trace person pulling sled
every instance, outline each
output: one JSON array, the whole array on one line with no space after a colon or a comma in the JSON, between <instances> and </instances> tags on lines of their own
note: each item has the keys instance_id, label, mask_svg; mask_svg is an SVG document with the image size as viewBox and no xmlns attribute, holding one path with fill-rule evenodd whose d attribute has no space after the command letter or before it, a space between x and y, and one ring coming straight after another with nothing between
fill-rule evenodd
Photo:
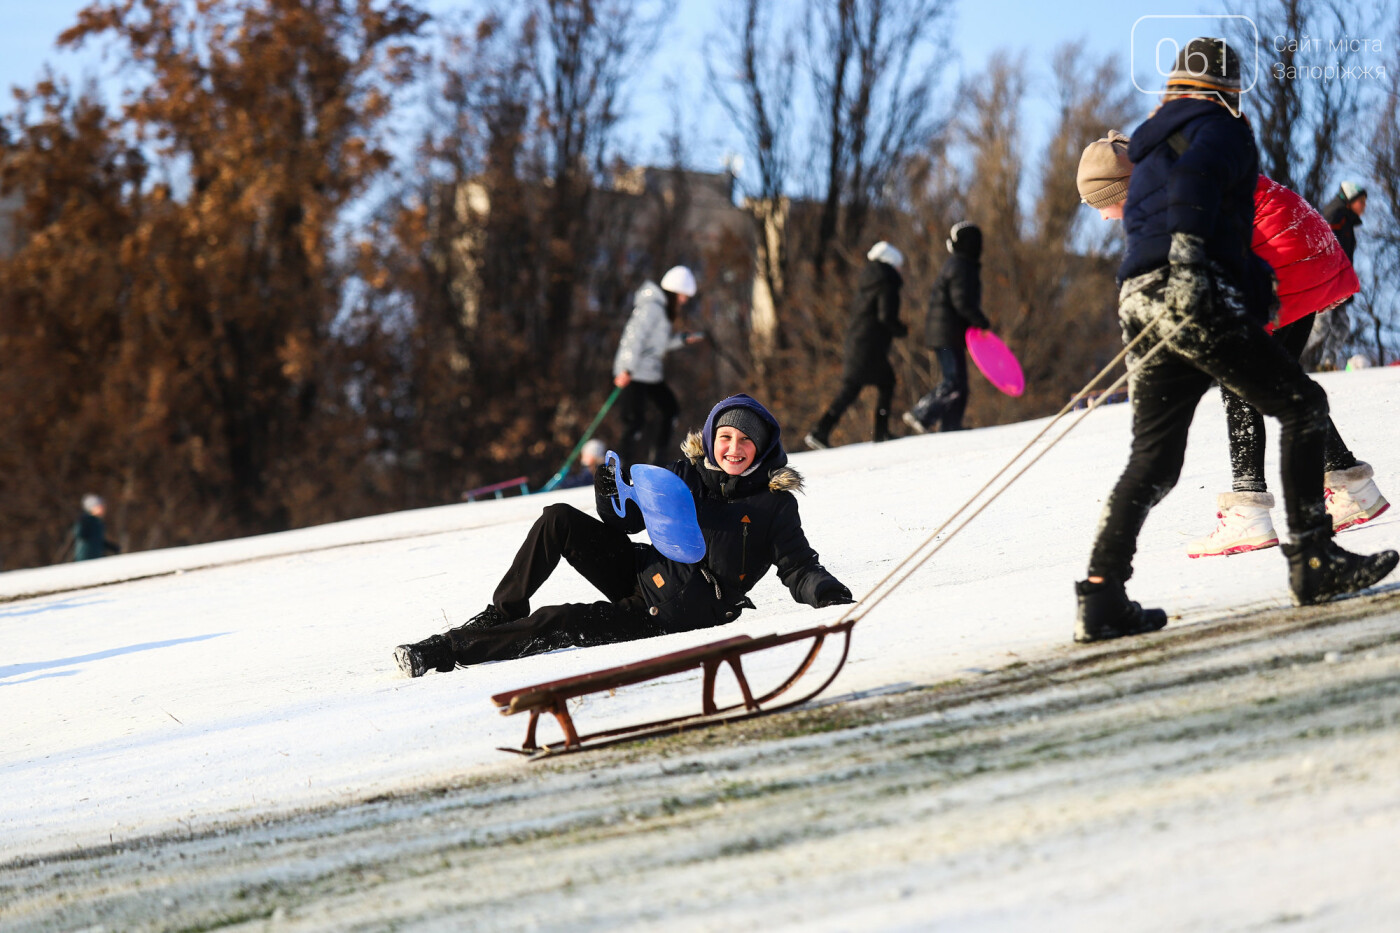
<instances>
[{"instance_id":1,"label":"person pulling sled","mask_svg":"<svg viewBox=\"0 0 1400 933\"><path fill-rule=\"evenodd\" d=\"M1250 308L1254 315L1292 359L1300 360L1317 316L1337 307L1359 289L1357 277L1339 242L1331 235L1326 220L1299 195L1261 174L1254 187L1251 249L1268 264L1277 280L1276 290L1266 277L1252 292L1254 304L1267 305L1277 295L1276 323L1269 320L1268 307ZM1191 542L1186 551L1190 558L1230 555L1277 546L1279 541L1270 513L1276 501L1269 491L1264 469L1266 430L1262 415L1231 391L1222 388L1233 477L1231 491L1217 495L1217 526L1211 534ZM1373 467L1354 456L1329 416L1324 449L1324 500L1335 532L1357 527L1383 513L1389 505L1373 480ZM1121 219L1133 166L1128 157L1129 138L1110 130L1109 135L1090 144L1082 155L1076 181L1083 201L1108 220Z\"/></svg>"},{"instance_id":2,"label":"person pulling sled","mask_svg":"<svg viewBox=\"0 0 1400 933\"><path fill-rule=\"evenodd\" d=\"M1167 624L1166 612L1129 601L1125 590L1139 533L1150 510L1172 489L1180 475L1191 418L1200 398L1215 380L1258 410L1280 420L1281 473L1291 541L1283 545L1294 602L1314 604L1369 587L1393 571L1400 559L1394 550L1360 556L1337 547L1323 497L1323 456L1329 410L1325 393L1250 315L1244 295L1254 257L1249 251L1259 161L1252 131L1239 112L1239 60L1222 39L1196 38L1183 47L1168 81L1164 102L1133 135L1127 152L1134 165L1123 215L1127 246L1120 270L1119 320L1127 341L1154 327L1142 354L1129 354L1133 437L1127 466L1106 501L1084 580L1077 582L1076 642L1094 642L1158 630Z\"/></svg>"}]
</instances>

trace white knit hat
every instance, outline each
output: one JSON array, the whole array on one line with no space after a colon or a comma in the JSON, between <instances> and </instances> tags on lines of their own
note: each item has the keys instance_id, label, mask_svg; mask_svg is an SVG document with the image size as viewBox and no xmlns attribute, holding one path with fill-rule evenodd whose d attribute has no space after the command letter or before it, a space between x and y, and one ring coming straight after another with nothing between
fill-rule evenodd
<instances>
[{"instance_id":1,"label":"white knit hat","mask_svg":"<svg viewBox=\"0 0 1400 933\"><path fill-rule=\"evenodd\" d=\"M901 268L904 260L902 253L896 248L887 242L882 240L876 243L866 255L869 260L884 262L897 269Z\"/></svg>"},{"instance_id":2,"label":"white knit hat","mask_svg":"<svg viewBox=\"0 0 1400 933\"><path fill-rule=\"evenodd\" d=\"M688 267L677 265L668 270L661 279L660 285L663 290L693 298L697 291L697 283L694 275Z\"/></svg>"}]
</instances>

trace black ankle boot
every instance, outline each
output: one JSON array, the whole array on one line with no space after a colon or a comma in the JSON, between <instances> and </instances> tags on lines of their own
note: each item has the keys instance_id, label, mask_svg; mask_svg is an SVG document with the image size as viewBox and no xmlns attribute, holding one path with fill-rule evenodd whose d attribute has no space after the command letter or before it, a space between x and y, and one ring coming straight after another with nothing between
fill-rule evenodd
<instances>
[{"instance_id":1,"label":"black ankle boot","mask_svg":"<svg viewBox=\"0 0 1400 933\"><path fill-rule=\"evenodd\" d=\"M511 621L508 616L492 604L488 604L486 608L463 624L449 630L445 636L453 653L459 655L466 653L478 640L478 636L484 631Z\"/></svg>"},{"instance_id":2,"label":"black ankle boot","mask_svg":"<svg viewBox=\"0 0 1400 933\"><path fill-rule=\"evenodd\" d=\"M1388 550L1369 555L1357 555L1340 548L1331 540L1330 529L1324 532L1312 532L1282 545L1283 552L1288 557L1290 568L1290 586L1295 604L1301 606L1321 603L1342 595L1358 592L1377 583L1395 569L1400 558L1396 551Z\"/></svg>"},{"instance_id":3,"label":"black ankle boot","mask_svg":"<svg viewBox=\"0 0 1400 933\"><path fill-rule=\"evenodd\" d=\"M1160 630L1166 625L1167 615L1162 609L1145 609L1138 603L1128 599L1122 583L1108 580L1098 583L1078 581L1075 586L1078 599L1078 613L1074 641L1081 643L1096 642Z\"/></svg>"},{"instance_id":4,"label":"black ankle boot","mask_svg":"<svg viewBox=\"0 0 1400 933\"><path fill-rule=\"evenodd\" d=\"M397 664L406 675L412 678L421 677L429 668L441 672L450 672L455 668L450 641L445 635L437 634L417 643L397 646L394 652Z\"/></svg>"},{"instance_id":5,"label":"black ankle boot","mask_svg":"<svg viewBox=\"0 0 1400 933\"><path fill-rule=\"evenodd\" d=\"M873 443L881 443L891 439L891 434L889 424L889 412L886 410L877 410L876 412L873 433Z\"/></svg>"}]
</instances>

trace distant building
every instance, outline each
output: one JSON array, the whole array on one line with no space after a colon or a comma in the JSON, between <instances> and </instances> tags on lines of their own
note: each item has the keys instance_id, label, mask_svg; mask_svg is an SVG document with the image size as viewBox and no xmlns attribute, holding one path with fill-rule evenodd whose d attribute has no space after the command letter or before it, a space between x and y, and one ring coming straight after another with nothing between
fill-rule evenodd
<instances>
[{"instance_id":1,"label":"distant building","mask_svg":"<svg viewBox=\"0 0 1400 933\"><path fill-rule=\"evenodd\" d=\"M604 187L594 190L588 227L595 254L596 284L621 281L623 290L615 295L591 287L581 306L594 310L630 308L631 292L639 283L638 276L658 277L672 264L686 264L695 269L703 291L715 292L717 270L707 269L707 260L740 251L746 276L752 265L753 224L745 210L734 203L734 178L727 172L711 173L640 166L620 169ZM480 313L480 300L473 287L485 242L483 219L491 214L490 194L484 184L470 180L455 191L454 208L458 221L474 218L466 233L454 243L452 258L459 271L452 287L466 326L475 327Z\"/></svg>"}]
</instances>

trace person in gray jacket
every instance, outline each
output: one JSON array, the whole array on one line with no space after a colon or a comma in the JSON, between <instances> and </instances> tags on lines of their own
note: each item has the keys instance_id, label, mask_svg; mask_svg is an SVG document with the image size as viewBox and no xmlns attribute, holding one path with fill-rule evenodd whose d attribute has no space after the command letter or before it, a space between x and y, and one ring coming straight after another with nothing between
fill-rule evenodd
<instances>
[{"instance_id":1,"label":"person in gray jacket","mask_svg":"<svg viewBox=\"0 0 1400 933\"><path fill-rule=\"evenodd\" d=\"M634 308L623 333L613 364L614 384L622 390L618 400L623 426L618 452L624 462L656 464L666 455L679 411L679 404L674 393L664 380L664 356L670 351L704 339L703 333L673 333L673 325L681 309L697 292L696 278L686 266L675 266L666 272L659 285L647 280L636 293ZM656 423L647 431L648 408L656 408Z\"/></svg>"}]
</instances>

